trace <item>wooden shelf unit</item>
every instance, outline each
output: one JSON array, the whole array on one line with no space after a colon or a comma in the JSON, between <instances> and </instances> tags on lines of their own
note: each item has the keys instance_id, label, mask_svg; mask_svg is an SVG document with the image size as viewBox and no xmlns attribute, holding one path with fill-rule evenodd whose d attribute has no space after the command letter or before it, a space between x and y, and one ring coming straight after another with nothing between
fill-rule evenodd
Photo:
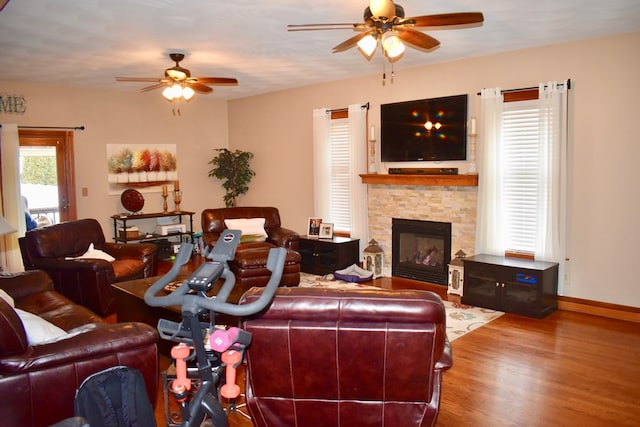
<instances>
[{"instance_id":1,"label":"wooden shelf unit","mask_svg":"<svg viewBox=\"0 0 640 427\"><path fill-rule=\"evenodd\" d=\"M124 243L135 241L145 241L163 239L174 237L188 236L189 241L193 242L193 216L196 212L186 211L169 212L142 214L118 214L110 216L113 222L114 241ZM119 229L127 230L127 222L139 220L152 219L166 217L173 217L177 216L180 223L182 223L183 218L189 218L186 232L172 233L164 235L155 233L147 234L141 233L137 236L130 238L125 233L120 236Z\"/></svg>"}]
</instances>

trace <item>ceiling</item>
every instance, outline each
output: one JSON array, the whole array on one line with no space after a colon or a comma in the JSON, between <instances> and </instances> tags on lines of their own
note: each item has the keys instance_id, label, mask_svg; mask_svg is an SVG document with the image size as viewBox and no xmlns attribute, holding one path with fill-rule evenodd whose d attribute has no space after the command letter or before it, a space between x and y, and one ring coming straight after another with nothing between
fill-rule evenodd
<instances>
[{"instance_id":1,"label":"ceiling","mask_svg":"<svg viewBox=\"0 0 640 427\"><path fill-rule=\"evenodd\" d=\"M350 30L287 32L287 24L361 22L368 0L270 0L181 0L54 0L10 0L0 15L0 80L136 91L146 84L115 82L115 76L162 78L164 69L175 65L168 57L169 52L183 52L186 56L180 65L191 70L193 76L236 77L240 84L236 87L216 87L210 98L231 99L358 76L383 72L383 63L379 50L369 63L355 48L345 52L332 54L332 48L356 33ZM428 53L409 48L402 59L394 64L396 79L400 77L402 69L458 59L620 33L640 31L640 0L490 0L398 0L407 17L437 13L483 11L484 25L474 28L424 31L442 41L440 47Z\"/></svg>"}]
</instances>

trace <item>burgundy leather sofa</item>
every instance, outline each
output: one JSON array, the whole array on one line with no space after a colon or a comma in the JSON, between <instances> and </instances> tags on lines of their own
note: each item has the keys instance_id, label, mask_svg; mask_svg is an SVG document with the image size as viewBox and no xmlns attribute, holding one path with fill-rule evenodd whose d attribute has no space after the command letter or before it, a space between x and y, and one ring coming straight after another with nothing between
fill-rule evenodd
<instances>
[{"instance_id":1,"label":"burgundy leather sofa","mask_svg":"<svg viewBox=\"0 0 640 427\"><path fill-rule=\"evenodd\" d=\"M300 255L297 251L299 246L299 234L282 226L278 209L274 207L237 207L229 208L206 209L202 212L201 219L204 245L214 245L223 231L228 228L225 224L225 220L230 219L265 218L264 226L267 236L265 241L241 243L237 248L234 260L229 262L230 267L236 278L236 286L244 291L254 286L262 287L266 285L271 275L266 265L269 249L275 247L283 247L288 250L285 261L285 265L280 286L298 286L300 279Z\"/></svg>"},{"instance_id":2,"label":"burgundy leather sofa","mask_svg":"<svg viewBox=\"0 0 640 427\"><path fill-rule=\"evenodd\" d=\"M99 222L94 219L82 219L74 221L65 222L28 231L19 241L25 270L45 270L53 280L56 290L73 301L88 308L98 315L105 316L115 312L115 298L112 293L111 284L119 282L157 275L157 246L150 243L119 243L107 242ZM116 259L111 262L101 259L65 259L84 255L92 242L95 249L104 251Z\"/></svg>"},{"instance_id":3,"label":"burgundy leather sofa","mask_svg":"<svg viewBox=\"0 0 640 427\"><path fill-rule=\"evenodd\" d=\"M443 372L452 366L452 354L446 335L446 313L440 297L429 291L399 290L342 290L322 288L278 288L270 308L262 314L244 321L244 328L254 336L247 352L246 401L255 427L314 427L337 426L362 427L403 426L434 426L438 413ZM261 295L263 288L253 288L242 297L241 303L251 303Z\"/></svg>"},{"instance_id":4,"label":"burgundy leather sofa","mask_svg":"<svg viewBox=\"0 0 640 427\"><path fill-rule=\"evenodd\" d=\"M122 323L110 324L84 307L76 304L54 290L51 278L43 271L30 271L22 273L0 273L0 287L14 299L16 308L32 313L63 329L67 334L53 340L29 345L23 324L12 307L0 297L0 410L3 426L39 427L51 425L73 416L75 391L82 381L91 374L116 365L123 365L138 369L142 373L151 403L156 403L158 379L157 333L155 329L142 323Z\"/></svg>"}]
</instances>

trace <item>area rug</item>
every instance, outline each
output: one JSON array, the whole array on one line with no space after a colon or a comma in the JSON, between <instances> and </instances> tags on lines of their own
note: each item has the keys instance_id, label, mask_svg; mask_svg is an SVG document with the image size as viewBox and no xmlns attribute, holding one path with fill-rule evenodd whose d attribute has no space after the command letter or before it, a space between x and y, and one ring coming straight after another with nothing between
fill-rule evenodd
<instances>
[{"instance_id":1,"label":"area rug","mask_svg":"<svg viewBox=\"0 0 640 427\"><path fill-rule=\"evenodd\" d=\"M456 303L448 301L443 301L447 317L447 335L450 341L452 341L468 333L481 327L505 314L499 311ZM379 289L366 283L353 283L337 280L325 280L320 276L301 272L300 287L319 287L337 289Z\"/></svg>"}]
</instances>

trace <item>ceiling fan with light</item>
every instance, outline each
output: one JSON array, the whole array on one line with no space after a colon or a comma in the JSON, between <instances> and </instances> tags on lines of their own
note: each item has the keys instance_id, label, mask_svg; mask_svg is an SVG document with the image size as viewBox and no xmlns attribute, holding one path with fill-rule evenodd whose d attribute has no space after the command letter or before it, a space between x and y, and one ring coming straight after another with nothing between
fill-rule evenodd
<instances>
[{"instance_id":1,"label":"ceiling fan with light","mask_svg":"<svg viewBox=\"0 0 640 427\"><path fill-rule=\"evenodd\" d=\"M182 99L188 101L198 92L204 94L210 93L214 90L209 85L218 86L234 86L238 84L238 80L234 78L216 77L192 77L190 70L180 66L180 61L184 60L184 54L180 53L170 53L169 56L175 62L175 66L166 69L164 73L164 78L128 77L116 77L116 81L123 82L155 82L155 84L141 88L142 92L163 88L162 95L168 100L172 102L178 101Z\"/></svg>"},{"instance_id":2,"label":"ceiling fan with light","mask_svg":"<svg viewBox=\"0 0 640 427\"><path fill-rule=\"evenodd\" d=\"M380 41L384 56L392 63L400 59L405 51L405 44L419 50L430 51L441 45L438 40L414 28L426 28L451 27L464 28L481 25L484 19L482 13L478 12L451 13L420 16L405 18L404 8L390 0L370 0L369 5L364 12L364 23L310 24L288 25L288 31L300 31L350 29L360 33L333 47L333 53L343 52L355 46L369 60L373 57Z\"/></svg>"}]
</instances>

